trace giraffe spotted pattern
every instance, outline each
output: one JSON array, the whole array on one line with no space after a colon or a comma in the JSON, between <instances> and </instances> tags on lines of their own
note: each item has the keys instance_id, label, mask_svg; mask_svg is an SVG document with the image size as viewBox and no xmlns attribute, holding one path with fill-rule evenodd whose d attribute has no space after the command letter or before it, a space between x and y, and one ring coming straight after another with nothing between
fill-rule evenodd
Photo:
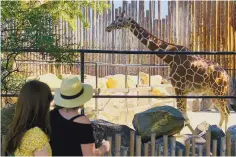
<instances>
[{"instance_id":1,"label":"giraffe spotted pattern","mask_svg":"<svg viewBox=\"0 0 236 157\"><path fill-rule=\"evenodd\" d=\"M112 30L125 28L130 30L139 40L151 50L156 52L156 55L165 61L171 68L169 76L171 81L171 83L175 90L176 95L181 96L186 95L191 92L202 94L212 95L219 96L223 96L229 94L230 81L231 79L224 69L217 64L203 58L198 55L191 55L180 54L176 55L164 54L158 54L159 51L176 51L180 52L189 51L189 49L181 45L175 45L164 41L159 39L140 26L138 23L131 18L124 15L125 12L120 13L122 14L117 15L115 21L110 24L106 29L107 32L111 32ZM219 124L221 128L223 123L225 120L225 132L227 128L228 118L230 114L226 99L213 99L213 101L220 114L220 120ZM177 98L177 107L183 114L185 118L188 123L188 126L192 132L194 131L189 122L187 115L187 104L186 98Z\"/></svg>"}]
</instances>

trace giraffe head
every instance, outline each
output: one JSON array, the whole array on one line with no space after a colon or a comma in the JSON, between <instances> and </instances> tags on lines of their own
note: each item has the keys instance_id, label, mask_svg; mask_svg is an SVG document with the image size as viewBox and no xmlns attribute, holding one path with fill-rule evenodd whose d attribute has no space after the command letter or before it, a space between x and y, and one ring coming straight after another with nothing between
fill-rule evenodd
<instances>
[{"instance_id":1,"label":"giraffe head","mask_svg":"<svg viewBox=\"0 0 236 157\"><path fill-rule=\"evenodd\" d=\"M115 19L105 30L106 32L110 32L116 29L129 28L130 28L131 24L131 20L133 20L129 17L125 16L125 11L123 11L123 12L117 15Z\"/></svg>"}]
</instances>

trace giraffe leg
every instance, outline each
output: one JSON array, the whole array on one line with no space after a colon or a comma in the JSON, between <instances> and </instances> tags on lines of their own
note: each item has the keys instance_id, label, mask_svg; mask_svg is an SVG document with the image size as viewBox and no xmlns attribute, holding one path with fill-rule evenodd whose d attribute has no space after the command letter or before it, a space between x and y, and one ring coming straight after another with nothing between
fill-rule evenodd
<instances>
[{"instance_id":1,"label":"giraffe leg","mask_svg":"<svg viewBox=\"0 0 236 157\"><path fill-rule=\"evenodd\" d=\"M225 111L222 113L224 114L225 126L225 134L227 132L228 126L228 118L230 114L230 111L227 105L227 103L224 99L224 102L223 102L221 107L224 108L221 110Z\"/></svg>"},{"instance_id":2,"label":"giraffe leg","mask_svg":"<svg viewBox=\"0 0 236 157\"><path fill-rule=\"evenodd\" d=\"M187 126L194 135L194 130L190 124L190 121L187 115L187 100L184 98L177 98L177 107L180 111L180 113L181 111L185 120L185 126ZM180 93L178 89L177 88L176 93L178 95Z\"/></svg>"},{"instance_id":3,"label":"giraffe leg","mask_svg":"<svg viewBox=\"0 0 236 157\"><path fill-rule=\"evenodd\" d=\"M225 122L225 127L224 129L226 133L228 126L227 128L228 124L228 119L230 112L230 111L225 100L219 100L219 101L216 106L216 107L219 111L220 115L220 119L219 126L221 129L223 125L223 122Z\"/></svg>"},{"instance_id":4,"label":"giraffe leg","mask_svg":"<svg viewBox=\"0 0 236 157\"><path fill-rule=\"evenodd\" d=\"M225 118L225 134L227 132L228 126L228 114Z\"/></svg>"}]
</instances>

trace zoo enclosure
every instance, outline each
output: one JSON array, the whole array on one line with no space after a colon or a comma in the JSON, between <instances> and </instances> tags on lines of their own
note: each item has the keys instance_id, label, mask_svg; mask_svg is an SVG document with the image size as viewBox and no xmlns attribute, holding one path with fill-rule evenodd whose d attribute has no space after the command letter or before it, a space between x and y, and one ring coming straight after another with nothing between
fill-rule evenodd
<instances>
[{"instance_id":1,"label":"zoo enclosure","mask_svg":"<svg viewBox=\"0 0 236 157\"><path fill-rule=\"evenodd\" d=\"M130 31L120 30L114 31L110 33L105 32L105 28L115 19L115 16L125 10L127 15L130 16L142 26L159 38L171 43L187 46L192 51L236 51L236 3L230 0L226 1L168 1L168 13L165 17L161 15L163 9L163 1L159 0L153 1L123 1L120 7L115 6L113 1L107 0L111 7L109 10L104 10L102 14L101 14L86 7L81 9L87 20L91 23L91 27L89 29L85 29L79 19L76 20L77 29L73 30L67 25L69 24L61 19L57 25L51 25L51 23L42 22L51 26L52 30L54 34L59 34L60 38L57 44L62 45L66 44L73 45L73 49L96 49L129 50L142 50L147 49L131 33ZM127 55L113 54L90 54L85 56L85 60L89 62L96 62L114 64L152 64L163 65L164 63L161 59L156 56L152 57L148 54L138 55L131 54ZM236 56L228 55L220 56L212 55L205 57L220 64L225 69L236 69ZM151 69L151 75L161 74L163 76L167 76L167 70L159 70ZM38 57L33 53L29 52L22 58L26 58L29 60L34 60ZM32 69L36 68L32 75L38 73L42 74L41 69L31 65L29 65L28 69ZM110 67L105 67L101 73L101 77L106 75L106 71L112 71ZM55 66L52 65L48 72L54 73ZM59 69L66 70L65 65L59 65ZM9 27L14 24L9 23L6 27ZM236 75L230 72L231 77ZM137 69L131 69L134 73ZM94 71L90 75L95 75ZM125 72L123 69L121 73ZM2 37L4 39L4 33ZM79 58L75 58L77 61ZM44 59L39 59L43 61Z\"/></svg>"},{"instance_id":2,"label":"zoo enclosure","mask_svg":"<svg viewBox=\"0 0 236 157\"><path fill-rule=\"evenodd\" d=\"M151 134L151 141L143 144L141 142L141 136L137 135L135 131L130 131L129 147L125 149L121 150L122 139L121 134L117 134L117 132L114 137L109 136L108 135L106 139L109 141L110 145L110 151L104 155L106 156L110 156L114 155L111 152L112 148L116 149L115 150L115 156L150 156L148 155L155 156L169 156L168 154L170 154L170 156L177 156L176 153L179 156L190 156L190 152L194 157L196 153L199 156L203 156L203 151L205 151L207 157L208 156L218 156L217 153L217 149L221 150L220 151L220 156L236 156L236 144L234 144L234 148L232 146L232 142L236 143L236 141L235 137L232 137L230 132L227 132L226 135L219 140L215 139L211 140L211 132L209 131L202 132L206 134L206 141L205 143L197 144L196 141L196 137L200 137L199 135L191 137L193 139L189 139L184 142L184 148L182 149L178 149L177 151L176 142L176 138L178 138L174 136L170 137L167 136L169 135L163 135L163 143L161 144L156 145L156 134L154 133ZM4 141L6 137L5 135L1 135L1 142L2 146L4 145ZM231 154L231 149L235 150L235 154ZM220 148L216 148L219 144L216 143L220 142ZM1 147L2 151L2 155L4 156L3 151L3 147ZM143 153L142 153L141 149L143 146ZM211 149L211 144L212 146L212 152ZM129 154L127 153L128 151L129 149ZM167 149L170 148L170 150ZM112 141L114 140L115 142Z\"/></svg>"},{"instance_id":3,"label":"zoo enclosure","mask_svg":"<svg viewBox=\"0 0 236 157\"><path fill-rule=\"evenodd\" d=\"M84 82L84 69L85 69L84 65L85 61L84 62L85 56L85 54L94 53L113 53L126 55L127 54L149 54L154 55L158 53L159 54L166 54L179 55L183 54L190 55L231 55L236 56L236 52L184 52L172 51L168 52L148 51L129 51L109 50L93 50L79 49L75 50L73 49L71 50L67 50L67 53L72 53L77 52L75 53L80 53L80 62L81 64L80 69L81 81ZM93 96L96 98L106 98L104 97L111 98L143 98L141 97L146 98L228 98L232 99L236 98L235 96L137 96L125 96L127 97L121 96L109 96L103 95L105 96L98 95ZM22 52L43 52L42 50L32 49L20 49L21 53ZM8 49L6 50L3 51L9 52L14 51L14 49ZM235 74L236 69L233 69ZM4 94L3 94L3 96L8 96ZM19 48L18 50L16 50L17 51L19 51ZM235 79L234 77L233 80Z\"/></svg>"}]
</instances>

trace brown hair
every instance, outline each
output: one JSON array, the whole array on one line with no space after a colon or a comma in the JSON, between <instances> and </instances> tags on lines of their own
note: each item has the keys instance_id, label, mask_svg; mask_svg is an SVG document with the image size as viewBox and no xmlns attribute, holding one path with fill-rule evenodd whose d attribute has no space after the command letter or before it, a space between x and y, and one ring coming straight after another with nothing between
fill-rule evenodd
<instances>
[{"instance_id":1,"label":"brown hair","mask_svg":"<svg viewBox=\"0 0 236 157\"><path fill-rule=\"evenodd\" d=\"M40 128L49 136L50 132L50 128L49 113L50 103L53 99L53 97L51 93L51 91L48 85L42 82L35 80L27 82L24 86L23 86L21 90L17 101L15 114L9 129L6 139L5 152L8 154L13 154L16 149L19 145L22 137L26 131L36 126Z\"/></svg>"}]
</instances>

